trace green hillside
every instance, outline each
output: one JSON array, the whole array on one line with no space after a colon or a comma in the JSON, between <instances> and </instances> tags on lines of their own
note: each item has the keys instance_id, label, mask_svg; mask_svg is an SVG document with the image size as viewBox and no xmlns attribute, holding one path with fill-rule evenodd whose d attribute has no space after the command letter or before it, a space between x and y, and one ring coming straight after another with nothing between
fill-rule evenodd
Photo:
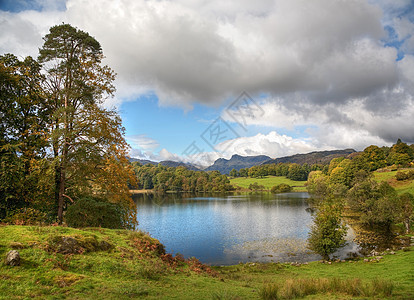
<instances>
[{"instance_id":1,"label":"green hillside","mask_svg":"<svg viewBox=\"0 0 414 300\"><path fill-rule=\"evenodd\" d=\"M287 178L283 176L266 176L262 178L249 178L241 177L230 179L230 182L232 185L247 189L251 183L252 184L256 181L259 185L263 185L265 188L270 190L273 186L278 185L282 183L287 184L293 187L293 192L301 192L306 191L305 182L307 181L295 181Z\"/></svg>"},{"instance_id":2,"label":"green hillside","mask_svg":"<svg viewBox=\"0 0 414 300\"><path fill-rule=\"evenodd\" d=\"M176 259L164 253L158 241L140 232L94 228L80 230L62 227L4 226L0 227L0 255L4 258L9 250L17 249L21 256L21 265L13 267L0 262L0 299L195 299L277 299L289 299L309 295L314 299L344 299L389 298L391 295L397 299L412 299L414 282L412 266L414 262L414 251L400 251L393 255L385 255L379 260L323 263L317 262L299 265L270 263L266 264L256 263L239 264L234 266L209 268L193 259L189 260ZM64 244L62 237L77 242ZM74 254L67 253L71 249ZM67 254L59 253L65 250Z\"/></svg>"},{"instance_id":3,"label":"green hillside","mask_svg":"<svg viewBox=\"0 0 414 300\"><path fill-rule=\"evenodd\" d=\"M414 194L414 180L406 180L400 181L396 180L396 176L395 178L397 172L403 170L403 169L396 171L392 171L388 170L384 169L386 170L381 170L377 171L374 172L374 179L378 181L379 182L386 181L392 186L396 189L399 194L404 194L402 193L408 192Z\"/></svg>"}]
</instances>

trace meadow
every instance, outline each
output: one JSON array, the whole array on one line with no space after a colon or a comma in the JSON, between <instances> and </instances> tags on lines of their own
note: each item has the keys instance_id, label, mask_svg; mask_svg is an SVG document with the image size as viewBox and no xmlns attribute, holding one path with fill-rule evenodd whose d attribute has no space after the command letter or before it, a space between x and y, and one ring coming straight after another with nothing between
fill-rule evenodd
<instances>
[{"instance_id":1,"label":"meadow","mask_svg":"<svg viewBox=\"0 0 414 300\"><path fill-rule=\"evenodd\" d=\"M372 173L374 174L374 179L379 182L385 181L387 182L393 187L397 190L398 194L402 194L407 192L413 194L414 194L414 180L406 180L400 181L396 180L396 175L398 171L404 171L411 170L409 169L400 169L397 171L395 170L392 171L387 169L381 169L383 170L378 170Z\"/></svg>"},{"instance_id":2,"label":"meadow","mask_svg":"<svg viewBox=\"0 0 414 300\"><path fill-rule=\"evenodd\" d=\"M158 241L141 232L97 228L75 229L64 227L48 227L4 225L0 227L0 254L3 258L10 249L18 249L22 258L21 265L13 267L0 264L0 299L135 299L139 298L152 299L286 299L299 298L328 299L354 299L379 298L412 299L414 282L413 271L414 251L397 251L395 255L384 254L382 259L360 259L343 262L334 262L330 263L312 262L308 264L250 263L224 267L208 267L193 259L186 260L163 253ZM70 237L78 242L79 247L74 254L60 254L62 237Z\"/></svg>"},{"instance_id":3,"label":"meadow","mask_svg":"<svg viewBox=\"0 0 414 300\"><path fill-rule=\"evenodd\" d=\"M230 183L236 187L240 187L244 189L248 188L250 184L257 182L259 185L263 185L268 191L274 186L278 185L282 183L287 184L293 187L293 192L307 192L305 185L306 181L296 181L289 179L284 176L265 176L261 178L239 177L230 179Z\"/></svg>"}]
</instances>

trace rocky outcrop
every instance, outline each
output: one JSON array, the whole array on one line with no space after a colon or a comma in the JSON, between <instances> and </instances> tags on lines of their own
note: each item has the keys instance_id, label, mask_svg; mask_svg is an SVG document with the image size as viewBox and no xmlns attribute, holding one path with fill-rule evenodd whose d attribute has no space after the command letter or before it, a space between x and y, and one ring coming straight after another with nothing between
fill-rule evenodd
<instances>
[{"instance_id":1,"label":"rocky outcrop","mask_svg":"<svg viewBox=\"0 0 414 300\"><path fill-rule=\"evenodd\" d=\"M6 265L15 266L19 266L20 264L20 255L18 251L16 250L12 250L8 252L6 256L5 263Z\"/></svg>"}]
</instances>

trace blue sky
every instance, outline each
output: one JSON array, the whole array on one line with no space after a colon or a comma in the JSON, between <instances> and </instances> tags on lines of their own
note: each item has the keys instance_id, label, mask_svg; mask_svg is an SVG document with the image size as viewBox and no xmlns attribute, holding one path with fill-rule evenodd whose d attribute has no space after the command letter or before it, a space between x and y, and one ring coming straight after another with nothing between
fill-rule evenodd
<instances>
[{"instance_id":1,"label":"blue sky","mask_svg":"<svg viewBox=\"0 0 414 300\"><path fill-rule=\"evenodd\" d=\"M414 16L414 0L358 0L354 1L316 0L311 2L304 0L213 1L99 0L31 0L1 0L0 5L0 54L10 52L22 57L29 55L36 56L44 35L51 26L66 22L88 32L100 42L107 57L105 61L117 74L115 97L107 100L106 105L118 109L126 129L126 137L131 146L131 156L154 160L174 159L207 165L220 157L230 158L232 154L282 156L319 150L349 148L360 150L372 144L389 145L400 138L409 143L414 143ZM198 150L191 157L183 153L191 145L196 145ZM222 135L211 144L215 132ZM244 92L248 97L241 100L237 98ZM239 112L239 120L233 117Z\"/></svg>"}]
</instances>

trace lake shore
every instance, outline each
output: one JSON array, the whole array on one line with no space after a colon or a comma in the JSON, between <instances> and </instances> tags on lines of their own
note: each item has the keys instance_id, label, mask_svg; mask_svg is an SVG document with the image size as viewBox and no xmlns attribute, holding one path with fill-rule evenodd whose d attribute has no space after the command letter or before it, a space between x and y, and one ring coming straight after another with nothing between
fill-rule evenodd
<instances>
[{"instance_id":1,"label":"lake shore","mask_svg":"<svg viewBox=\"0 0 414 300\"><path fill-rule=\"evenodd\" d=\"M12 226L0 226L0 253L3 258L9 250L16 249L21 254L21 265L17 267L0 265L0 272L2 280L0 284L0 299L32 298L37 299L126 299L135 298L158 299L269 299L264 295L279 287L279 298L287 298L287 292L291 290L290 284L299 280L319 286L336 282L342 282L350 287L348 291L337 289L337 291L322 290L302 291L304 296L317 293L319 299L330 299L334 296L343 299L354 299L372 297L378 298L391 297L380 294L391 288L391 296L398 299L408 299L413 297L412 265L414 261L414 251L398 251L394 254L385 255L379 261L372 257L340 262L323 263L315 262L307 264L251 263L241 264L225 267L208 267L191 260L182 261L163 254L159 251L158 242L145 234L124 230L114 230L99 228L86 228L82 230L64 227ZM64 254L57 252L57 242L61 236L72 237L85 247L75 254ZM104 241L110 246L105 250L98 247ZM370 290L375 283L377 292Z\"/></svg>"}]
</instances>

